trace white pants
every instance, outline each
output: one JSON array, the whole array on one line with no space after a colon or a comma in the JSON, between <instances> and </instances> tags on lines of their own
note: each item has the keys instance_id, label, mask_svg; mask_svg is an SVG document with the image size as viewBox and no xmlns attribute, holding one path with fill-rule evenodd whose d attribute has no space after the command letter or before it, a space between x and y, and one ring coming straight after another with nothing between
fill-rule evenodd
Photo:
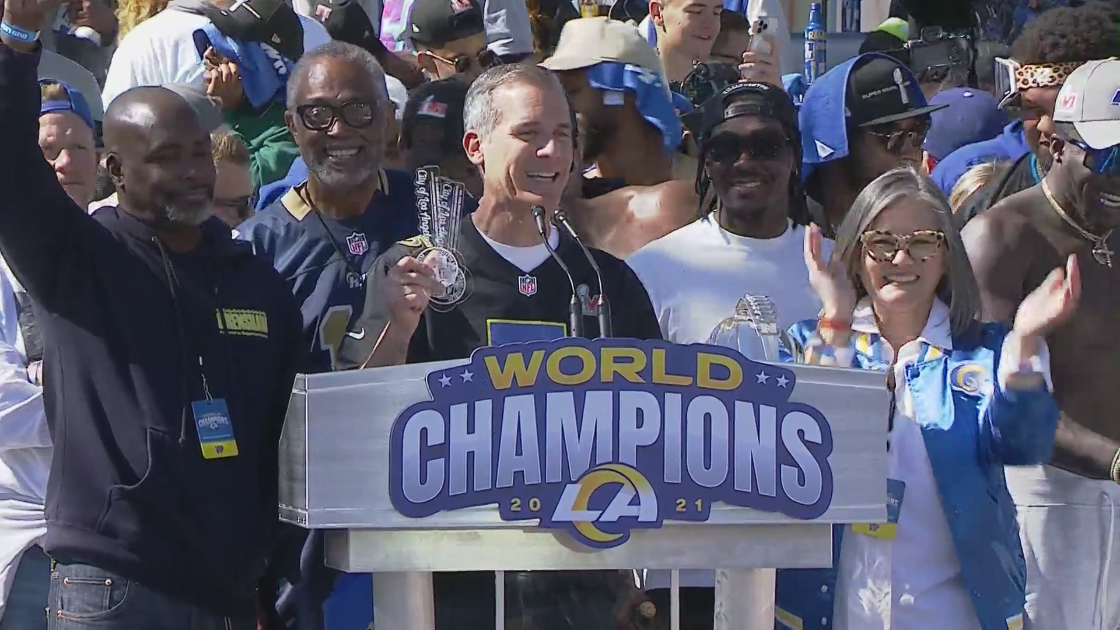
<instances>
[{"instance_id":1,"label":"white pants","mask_svg":"<svg viewBox=\"0 0 1120 630\"><path fill-rule=\"evenodd\" d=\"M1006 467L1005 472L1010 492L1015 502L1027 568L1026 612L1031 630L1120 630L1120 486L1110 481L1090 480L1050 466Z\"/></svg>"}]
</instances>

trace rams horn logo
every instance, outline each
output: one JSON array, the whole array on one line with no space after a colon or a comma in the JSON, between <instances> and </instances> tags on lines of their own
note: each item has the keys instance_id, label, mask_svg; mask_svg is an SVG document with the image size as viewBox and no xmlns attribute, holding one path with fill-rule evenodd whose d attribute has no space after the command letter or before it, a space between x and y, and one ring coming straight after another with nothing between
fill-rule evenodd
<instances>
[{"instance_id":1,"label":"rams horn logo","mask_svg":"<svg viewBox=\"0 0 1120 630\"><path fill-rule=\"evenodd\" d=\"M950 382L952 387L961 391L967 394L977 394L987 390L990 385L990 379L987 369L976 363L966 363L953 368L950 374Z\"/></svg>"},{"instance_id":2,"label":"rams horn logo","mask_svg":"<svg viewBox=\"0 0 1120 630\"><path fill-rule=\"evenodd\" d=\"M623 516L637 519L637 526L656 527L659 523L657 498L651 483L636 469L625 464L613 463L598 466L589 470L576 482L565 488L552 520L555 525L568 521L577 538L592 546L602 548L614 547L625 543L629 537L628 529L619 533L604 531L596 523L615 523ZM616 486L614 493L608 504L601 510L592 509L590 505L594 494L603 489L603 495L611 496L607 488ZM636 497L636 505L631 504Z\"/></svg>"}]
</instances>

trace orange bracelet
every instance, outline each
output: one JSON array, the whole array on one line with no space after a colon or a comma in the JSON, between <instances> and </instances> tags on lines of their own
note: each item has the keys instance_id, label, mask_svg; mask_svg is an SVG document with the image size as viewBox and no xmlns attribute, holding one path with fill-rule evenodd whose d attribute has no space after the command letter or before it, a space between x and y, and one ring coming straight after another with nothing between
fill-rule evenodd
<instances>
[{"instance_id":1,"label":"orange bracelet","mask_svg":"<svg viewBox=\"0 0 1120 630\"><path fill-rule=\"evenodd\" d=\"M818 329L822 329L842 331L851 331L851 321L833 319L825 317L818 318Z\"/></svg>"}]
</instances>

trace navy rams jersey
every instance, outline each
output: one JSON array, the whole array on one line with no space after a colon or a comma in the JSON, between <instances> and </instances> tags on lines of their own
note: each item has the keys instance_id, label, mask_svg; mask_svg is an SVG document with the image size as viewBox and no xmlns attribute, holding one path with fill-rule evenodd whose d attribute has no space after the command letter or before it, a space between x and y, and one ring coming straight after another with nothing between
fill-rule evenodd
<instances>
[{"instance_id":1,"label":"navy rams jersey","mask_svg":"<svg viewBox=\"0 0 1120 630\"><path fill-rule=\"evenodd\" d=\"M403 171L381 170L380 187L366 212L340 221L314 211L303 194L305 183L290 190L277 201L239 226L237 230L239 237L253 243L257 254L267 257L288 283L302 310L304 336L315 371L329 371L334 366L338 347L365 299L364 276L378 257L398 241L416 235L418 230L414 191L411 174Z\"/></svg>"}]
</instances>

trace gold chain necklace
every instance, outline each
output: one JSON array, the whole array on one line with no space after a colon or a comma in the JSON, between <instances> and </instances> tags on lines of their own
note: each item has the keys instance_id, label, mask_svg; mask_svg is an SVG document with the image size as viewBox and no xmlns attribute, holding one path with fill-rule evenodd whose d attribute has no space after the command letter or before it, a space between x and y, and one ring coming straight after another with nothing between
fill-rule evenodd
<instances>
[{"instance_id":1,"label":"gold chain necklace","mask_svg":"<svg viewBox=\"0 0 1120 630\"><path fill-rule=\"evenodd\" d=\"M1086 230L1076 223L1067 213L1053 195L1046 180L1044 178L1041 183L1042 192L1052 207L1062 219L1093 245L1091 252L1092 256L1098 263L1111 268L1113 264L1112 259L1114 252L1108 248L1107 241L1113 232L1110 230L1102 236L1097 236Z\"/></svg>"}]
</instances>

